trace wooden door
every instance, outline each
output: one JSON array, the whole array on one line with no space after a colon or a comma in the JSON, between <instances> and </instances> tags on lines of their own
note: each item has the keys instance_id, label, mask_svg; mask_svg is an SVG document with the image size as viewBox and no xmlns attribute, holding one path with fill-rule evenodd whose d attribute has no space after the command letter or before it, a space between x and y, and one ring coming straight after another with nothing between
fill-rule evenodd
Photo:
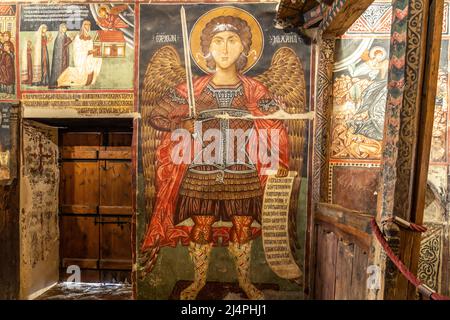
<instances>
[{"instance_id":1,"label":"wooden door","mask_svg":"<svg viewBox=\"0 0 450 320\"><path fill-rule=\"evenodd\" d=\"M85 133L72 132L63 134L62 143L61 188L60 208L61 218L61 256L62 278L67 277L65 271L69 265L78 265L81 269L81 281L86 282L103 282L130 281L131 259L132 176L131 171L131 133L103 133L99 132Z\"/></svg>"},{"instance_id":2,"label":"wooden door","mask_svg":"<svg viewBox=\"0 0 450 320\"><path fill-rule=\"evenodd\" d=\"M367 299L368 262L371 243L370 216L362 213L346 209L337 205L321 203L316 206L314 217L314 227L315 231L314 238L315 261L314 284L314 299L327 300L363 300Z\"/></svg>"},{"instance_id":3,"label":"wooden door","mask_svg":"<svg viewBox=\"0 0 450 320\"><path fill-rule=\"evenodd\" d=\"M58 160L59 156L58 143L58 129L29 120L22 120L22 151L20 177L20 214L19 218L20 238L20 299L33 299L58 281L59 239L58 216L58 195L59 175Z\"/></svg>"}]
</instances>

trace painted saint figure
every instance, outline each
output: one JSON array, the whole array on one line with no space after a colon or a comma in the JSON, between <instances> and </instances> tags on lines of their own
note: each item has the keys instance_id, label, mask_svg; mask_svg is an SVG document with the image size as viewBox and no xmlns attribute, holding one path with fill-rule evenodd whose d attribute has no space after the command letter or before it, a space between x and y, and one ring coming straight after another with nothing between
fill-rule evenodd
<instances>
[{"instance_id":1,"label":"painted saint figure","mask_svg":"<svg viewBox=\"0 0 450 320\"><path fill-rule=\"evenodd\" d=\"M15 52L15 48L13 42L11 40L11 32L7 31L6 30L3 34L3 38L2 43L4 46L4 43L8 43L10 48L10 51L14 56Z\"/></svg>"},{"instance_id":2,"label":"painted saint figure","mask_svg":"<svg viewBox=\"0 0 450 320\"><path fill-rule=\"evenodd\" d=\"M193 88L196 105L197 119L189 119L188 90L185 82L177 83L177 79L183 79L184 67L179 66L178 53L171 47L164 47L154 54L147 69L142 100L143 108L143 151L144 163L156 163L156 182L150 180L155 176L149 167L144 167L147 194L156 185L154 204L149 206L153 199L147 198L147 208L153 208L149 225L141 246L143 271L144 275L151 270L156 254L161 246L175 246L180 242L187 246L194 265L194 282L181 292L180 299L195 299L205 284L212 247L221 239L221 244L226 246L235 263L239 285L250 299L262 299L264 294L252 284L250 277L250 260L252 243L259 233L258 226L261 222L262 198L267 177L264 172L265 164L248 153L243 162L216 154L224 151L215 150L214 161L191 159L190 163L174 163L173 156L176 145L172 138L173 131L181 128L193 134L196 124L201 123L201 136L207 135L210 129L220 131L225 127L242 132L276 132L279 140L275 142L270 134L265 145L258 145L277 154L277 175L281 177L288 175L290 166L289 133L283 121L275 119L233 119L225 120L216 117L225 114L259 117L269 115L280 109L267 85L242 73L248 68L252 47L252 31L246 19L233 16L216 16L204 25L200 35L201 54L205 59L208 74L193 79ZM291 49L283 48L275 54L274 61L291 61L293 68L282 72L290 72L292 77L286 85L296 87L300 97L305 90L302 67L298 58ZM219 145L233 145L234 150L255 148L248 141L242 146L221 134ZM174 82L174 87L162 93L156 93L161 86L158 77L168 79L164 83ZM152 149L153 130L164 133L156 150ZM208 155L211 145L207 144L195 157ZM305 108L304 97L297 100L297 110ZM266 76L271 77L282 69L273 67ZM174 74L157 74L166 69L173 70ZM190 143L196 144L192 134Z\"/></svg>"},{"instance_id":3,"label":"painted saint figure","mask_svg":"<svg viewBox=\"0 0 450 320\"><path fill-rule=\"evenodd\" d=\"M57 88L57 81L61 74L65 70L69 67L69 46L72 42L72 40L67 34L67 27L64 23L59 26L59 32L54 41L53 54L51 73L49 83L49 88Z\"/></svg>"},{"instance_id":4,"label":"painted saint figure","mask_svg":"<svg viewBox=\"0 0 450 320\"><path fill-rule=\"evenodd\" d=\"M50 65L47 45L52 39L51 35L46 33L48 30L47 25L43 24L39 28L35 35L34 43L33 64L33 77L32 84L35 86L47 86L48 84L50 72Z\"/></svg>"},{"instance_id":5,"label":"painted saint figure","mask_svg":"<svg viewBox=\"0 0 450 320\"><path fill-rule=\"evenodd\" d=\"M10 45L10 41L8 41L3 44L3 48L0 55L0 91L8 94L13 95L15 91L15 67L14 56L11 50Z\"/></svg>"},{"instance_id":6,"label":"painted saint figure","mask_svg":"<svg viewBox=\"0 0 450 320\"><path fill-rule=\"evenodd\" d=\"M355 134L359 134L372 139L380 141L383 139L384 117L388 90L386 85L387 79L386 77L388 68L387 51L383 48L377 46L371 49L367 57L363 57L364 62L353 69L349 67L352 77L359 80L350 89L351 98L356 102L355 109L355 114L349 124L352 127ZM367 82L364 91L360 89L359 82Z\"/></svg>"},{"instance_id":7,"label":"painted saint figure","mask_svg":"<svg viewBox=\"0 0 450 320\"><path fill-rule=\"evenodd\" d=\"M73 54L74 66L69 67L64 70L58 79L58 87L68 87L72 86L77 87L94 85L101 70L102 60L101 58L94 57L94 49L93 40L90 34L91 28L91 22L85 19L82 24L79 34L73 39Z\"/></svg>"},{"instance_id":8,"label":"painted saint figure","mask_svg":"<svg viewBox=\"0 0 450 320\"><path fill-rule=\"evenodd\" d=\"M22 49L21 64L21 83L28 85L32 85L33 76L32 59L33 49L32 42L28 39L26 47Z\"/></svg>"}]
</instances>

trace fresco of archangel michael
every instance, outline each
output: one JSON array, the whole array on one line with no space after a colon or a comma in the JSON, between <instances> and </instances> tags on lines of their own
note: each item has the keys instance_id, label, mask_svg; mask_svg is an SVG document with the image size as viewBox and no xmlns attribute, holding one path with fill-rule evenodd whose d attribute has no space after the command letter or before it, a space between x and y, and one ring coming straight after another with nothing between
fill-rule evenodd
<instances>
[{"instance_id":1,"label":"fresco of archangel michael","mask_svg":"<svg viewBox=\"0 0 450 320\"><path fill-rule=\"evenodd\" d=\"M180 299L195 299L206 283L211 252L217 245L226 246L235 264L238 283L249 299L264 299L263 293L252 284L249 273L252 243L261 233L261 217L263 194L269 170L284 178L291 171L302 172L306 122L277 119L271 115L283 112L299 114L307 111L305 81L302 63L296 53L288 47L279 48L273 56L271 64L266 71L254 78L244 75L258 62L263 50L263 31L256 19L245 10L228 6L210 10L197 20L190 33L188 47L190 55L183 63L175 47L165 46L155 52L148 63L141 93L143 167L145 183L146 211L150 218L140 249L141 277L152 270L161 247L168 246L175 247L180 243L187 247L194 266L194 280L181 294ZM190 84L190 68L185 65L190 58L205 74L193 76Z\"/></svg>"}]
</instances>

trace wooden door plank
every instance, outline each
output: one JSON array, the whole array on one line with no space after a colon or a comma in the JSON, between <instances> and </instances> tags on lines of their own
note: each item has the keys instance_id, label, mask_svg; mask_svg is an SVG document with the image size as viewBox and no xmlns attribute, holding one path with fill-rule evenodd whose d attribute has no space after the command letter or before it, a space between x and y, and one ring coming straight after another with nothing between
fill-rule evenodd
<instances>
[{"instance_id":1,"label":"wooden door plank","mask_svg":"<svg viewBox=\"0 0 450 320\"><path fill-rule=\"evenodd\" d=\"M97 159L98 157L99 148L97 147L62 147L61 150L62 159L64 160L85 159Z\"/></svg>"},{"instance_id":2,"label":"wooden door plank","mask_svg":"<svg viewBox=\"0 0 450 320\"><path fill-rule=\"evenodd\" d=\"M132 246L131 243L131 216L127 218L123 217L102 217L100 228L100 254L101 264L105 268L116 269L118 264L113 261L122 261L121 266L123 261L128 261L127 265L131 271ZM104 268L101 265L100 268ZM123 269L122 267L117 269Z\"/></svg>"},{"instance_id":3,"label":"wooden door plank","mask_svg":"<svg viewBox=\"0 0 450 320\"><path fill-rule=\"evenodd\" d=\"M108 146L111 147L122 146L126 146L130 147L132 144L133 133L131 132L109 132L108 135Z\"/></svg>"},{"instance_id":4,"label":"wooden door plank","mask_svg":"<svg viewBox=\"0 0 450 320\"><path fill-rule=\"evenodd\" d=\"M325 273L325 270L323 262L325 258L325 254L324 249L325 247L323 233L324 233L323 229L320 225L316 225L315 229L314 242L316 245L315 252L316 256L314 268L313 269L315 273L314 280L315 280L314 287L314 299L322 299L323 293L323 288L324 282L323 278Z\"/></svg>"},{"instance_id":5,"label":"wooden door plank","mask_svg":"<svg viewBox=\"0 0 450 320\"><path fill-rule=\"evenodd\" d=\"M116 150L112 149L102 150L99 151L99 159L107 159L126 160L130 160L132 159L132 155L131 148L125 148L128 150ZM123 147L118 147L121 148Z\"/></svg>"},{"instance_id":6,"label":"wooden door plank","mask_svg":"<svg viewBox=\"0 0 450 320\"><path fill-rule=\"evenodd\" d=\"M322 226L319 227L318 234L317 248L316 275L315 280L316 288L318 288L316 299L327 300L333 300L335 296L336 261L337 243L337 238L335 234Z\"/></svg>"},{"instance_id":7,"label":"wooden door plank","mask_svg":"<svg viewBox=\"0 0 450 320\"><path fill-rule=\"evenodd\" d=\"M75 258L62 258L62 268L66 268L72 265L76 265L82 269L96 269L98 268L99 260L97 259L76 258Z\"/></svg>"},{"instance_id":8,"label":"wooden door plank","mask_svg":"<svg viewBox=\"0 0 450 320\"><path fill-rule=\"evenodd\" d=\"M350 294L351 299L356 300L366 300L366 293L367 279L368 275L367 273L368 259L368 255L366 251L355 245L354 254L351 282L351 289Z\"/></svg>"},{"instance_id":9,"label":"wooden door plank","mask_svg":"<svg viewBox=\"0 0 450 320\"><path fill-rule=\"evenodd\" d=\"M133 211L132 208L132 206L99 206L99 214L104 215L124 215L131 216Z\"/></svg>"},{"instance_id":10,"label":"wooden door plank","mask_svg":"<svg viewBox=\"0 0 450 320\"><path fill-rule=\"evenodd\" d=\"M102 146L102 134L99 132L67 132L62 134L62 145L67 147L72 146L81 146L85 147L90 146Z\"/></svg>"},{"instance_id":11,"label":"wooden door plank","mask_svg":"<svg viewBox=\"0 0 450 320\"><path fill-rule=\"evenodd\" d=\"M65 214L97 214L98 209L97 206L93 205L61 205L60 208L60 213Z\"/></svg>"},{"instance_id":12,"label":"wooden door plank","mask_svg":"<svg viewBox=\"0 0 450 320\"><path fill-rule=\"evenodd\" d=\"M337 254L336 261L336 274L335 295L334 299L339 300L347 300L351 298L352 283L351 283L354 253L354 249L355 245L353 243L349 243L342 239L339 239L338 244ZM355 266L356 269L359 266Z\"/></svg>"},{"instance_id":13,"label":"wooden door plank","mask_svg":"<svg viewBox=\"0 0 450 320\"><path fill-rule=\"evenodd\" d=\"M100 196L100 207L132 207L132 186L131 161L116 161L104 160L102 163L102 169L100 175L100 187L101 191Z\"/></svg>"},{"instance_id":14,"label":"wooden door plank","mask_svg":"<svg viewBox=\"0 0 450 320\"><path fill-rule=\"evenodd\" d=\"M96 222L94 217L67 215L69 216L60 216L61 244L61 260L68 259L74 259L82 261L87 264L86 268L94 268L92 264L94 260L99 261L99 234L100 230L99 226Z\"/></svg>"},{"instance_id":15,"label":"wooden door plank","mask_svg":"<svg viewBox=\"0 0 450 320\"><path fill-rule=\"evenodd\" d=\"M324 279L325 283L324 300L333 300L335 296L335 289L336 267L337 238L335 233L327 231L324 236L326 245L325 246L325 257L324 264L326 271Z\"/></svg>"},{"instance_id":16,"label":"wooden door plank","mask_svg":"<svg viewBox=\"0 0 450 320\"><path fill-rule=\"evenodd\" d=\"M100 269L113 270L131 270L132 266L132 260L130 259L125 260L113 259L101 259L99 262L99 267Z\"/></svg>"},{"instance_id":17,"label":"wooden door plank","mask_svg":"<svg viewBox=\"0 0 450 320\"><path fill-rule=\"evenodd\" d=\"M99 202L99 166L97 162L81 161L75 162L63 162L61 170L61 204L62 206L69 205L75 205L93 207L97 207Z\"/></svg>"}]
</instances>

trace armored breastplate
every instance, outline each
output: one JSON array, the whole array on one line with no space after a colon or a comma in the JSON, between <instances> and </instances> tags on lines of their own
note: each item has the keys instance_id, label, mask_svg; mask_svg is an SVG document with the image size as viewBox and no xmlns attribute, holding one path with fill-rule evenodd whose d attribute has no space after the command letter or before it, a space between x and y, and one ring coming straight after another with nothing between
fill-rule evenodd
<instances>
[{"instance_id":1,"label":"armored breastplate","mask_svg":"<svg viewBox=\"0 0 450 320\"><path fill-rule=\"evenodd\" d=\"M245 117L251 115L247 109L242 85L232 88L217 88L210 84L205 89L197 102L198 110L196 129L196 137L202 145L202 152L197 153L193 162L190 166L190 170L199 173L225 172L234 173L246 173L255 171L256 167L250 160L247 153L246 147L249 137L253 133L254 121Z\"/></svg>"}]
</instances>

